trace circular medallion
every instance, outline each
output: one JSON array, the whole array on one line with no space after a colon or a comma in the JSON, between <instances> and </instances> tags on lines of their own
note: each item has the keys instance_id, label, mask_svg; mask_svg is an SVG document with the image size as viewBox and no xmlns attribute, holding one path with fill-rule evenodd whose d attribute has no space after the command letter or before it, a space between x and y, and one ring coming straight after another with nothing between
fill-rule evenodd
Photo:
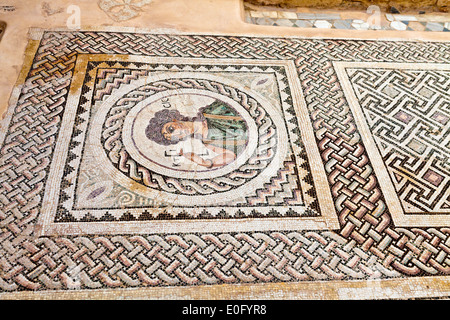
<instances>
[{"instance_id":1,"label":"circular medallion","mask_svg":"<svg viewBox=\"0 0 450 320\"><path fill-rule=\"evenodd\" d=\"M254 152L257 145L258 135L256 123L247 110L231 98L220 94L203 90L185 88L187 89L169 90L156 94L136 105L125 118L122 133L122 137L125 148L133 159L143 166L152 171L169 177L191 179L211 179L228 173L239 168Z\"/></svg>"},{"instance_id":2,"label":"circular medallion","mask_svg":"<svg viewBox=\"0 0 450 320\"><path fill-rule=\"evenodd\" d=\"M207 74L202 75L188 72L180 72L157 77L150 76L118 88L111 97L101 103L94 114L91 138L94 151L98 155L104 171L108 173L119 183L144 196L151 197L164 195L165 200L177 204L215 204L220 193L222 201L242 196L264 186L276 173L287 153L288 136L280 110L259 95L230 80Z\"/></svg>"}]
</instances>

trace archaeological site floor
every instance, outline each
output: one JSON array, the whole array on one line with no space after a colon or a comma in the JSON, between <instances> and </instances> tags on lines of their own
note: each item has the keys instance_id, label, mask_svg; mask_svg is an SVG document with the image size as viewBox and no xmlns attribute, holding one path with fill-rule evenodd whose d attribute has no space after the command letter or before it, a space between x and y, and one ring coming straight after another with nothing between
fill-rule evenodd
<instances>
[{"instance_id":1,"label":"archaeological site floor","mask_svg":"<svg viewBox=\"0 0 450 320\"><path fill-rule=\"evenodd\" d=\"M258 24L239 1L222 1L189 7L183 1L155 1L112 11L112 1L82 2L78 5L35 2L35 7L4 6L0 18L6 24L0 44L2 109L4 114L0 129L0 299L116 299L120 298L213 299L397 299L450 297L450 39L444 14L441 30L337 28L321 23L307 27Z\"/></svg>"}]
</instances>

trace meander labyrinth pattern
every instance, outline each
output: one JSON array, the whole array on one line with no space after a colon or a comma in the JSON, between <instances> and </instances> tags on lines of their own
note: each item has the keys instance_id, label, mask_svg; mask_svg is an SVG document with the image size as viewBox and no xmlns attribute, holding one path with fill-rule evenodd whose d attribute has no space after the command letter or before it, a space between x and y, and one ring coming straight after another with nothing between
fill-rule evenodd
<instances>
[{"instance_id":1,"label":"meander labyrinth pattern","mask_svg":"<svg viewBox=\"0 0 450 320\"><path fill-rule=\"evenodd\" d=\"M370 129L375 138L383 159L387 166L399 196L402 200L406 212L434 212L450 213L450 70L420 70L348 69L353 87L368 120Z\"/></svg>"},{"instance_id":2,"label":"meander labyrinth pattern","mask_svg":"<svg viewBox=\"0 0 450 320\"><path fill-rule=\"evenodd\" d=\"M435 103L432 110L424 111L415 104L404 106L405 115L384 111L392 101L385 97L378 103L362 102L382 119L408 120L408 115L425 118L428 114L427 128L448 130L448 78L444 72L418 68L415 64L449 64L450 56L449 43L430 43L194 35L177 35L121 32L33 31L37 52L27 52L34 56L25 81L13 94L12 105L2 125L0 160L0 291L114 288L156 286L185 286L228 283L250 283L403 278L415 276L441 276L450 274L450 232L448 219L437 226L405 226L394 223L372 158L362 133L333 63L408 63L412 71L402 75L426 84L419 93ZM144 134L162 123L152 119L168 104L190 105L201 120L226 119L228 128L236 128L233 146L246 146L229 150L224 143L220 150L230 162L198 160L201 164L190 177L188 168L183 169L184 182L166 184L179 168L177 160L167 169L155 158L147 165L144 158L148 156L131 133ZM196 221L198 213L186 203L190 196L179 192L210 192L211 186L228 188L235 173L252 174L241 166L262 163L254 181L235 180L236 184L251 186L244 198L230 192L230 209ZM445 206L448 189L437 181L448 181L445 150L437 142L427 148L426 168L442 174L442 180L425 172L421 177L424 186L445 197L442 202L431 200L424 205L398 191L398 197L428 212ZM357 87L363 74L380 79L380 85L392 83L388 74L369 69L348 73ZM144 199L150 189L169 198L160 207ZM252 215L246 208L268 206L277 211L271 215ZM101 175L89 169L92 159L105 154ZM400 147L411 145L414 137L436 137L424 132L402 138ZM184 212L180 217L163 205L174 200ZM82 208L88 202L90 212L75 217L69 208ZM415 88L396 87L399 94L410 97ZM271 137L288 139L289 143L270 144ZM131 202L120 196L123 191L134 196ZM399 148L407 155L422 150ZM134 149L127 147L126 139L137 142ZM147 134L155 141L163 141L161 135ZM186 187L202 179L201 188ZM95 217L94 209L108 210ZM272 126L272 130L261 130L262 125ZM256 147L252 152L244 152L251 145ZM246 216L245 220L235 219L239 214ZM442 130L440 139L449 139ZM169 157L183 155L178 150ZM436 82L424 82L428 76ZM130 130L116 130L115 125ZM205 133L202 141L211 140ZM390 164L388 151L384 158ZM165 179L152 178L153 173ZM198 206L212 206L206 202Z\"/></svg>"}]
</instances>

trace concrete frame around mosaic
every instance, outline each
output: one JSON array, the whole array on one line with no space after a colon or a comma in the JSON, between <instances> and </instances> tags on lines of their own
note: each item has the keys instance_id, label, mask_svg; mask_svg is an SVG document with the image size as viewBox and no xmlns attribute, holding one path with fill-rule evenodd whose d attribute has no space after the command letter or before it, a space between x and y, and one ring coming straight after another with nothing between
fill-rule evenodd
<instances>
[{"instance_id":1,"label":"concrete frame around mosaic","mask_svg":"<svg viewBox=\"0 0 450 320\"><path fill-rule=\"evenodd\" d=\"M32 30L25 63L11 97L11 105L2 124L1 141L5 144L1 152L10 152L2 161L2 200L0 246L1 266L0 289L4 291L38 290L42 297L47 296L44 290L89 289L174 285L183 286L248 282L253 283L273 282L282 291L286 282L326 280L340 288L349 287L344 283L331 280L380 279L397 278L407 286L413 279L424 283L431 279L436 288L448 286L447 277L438 277L450 273L448 258L450 229L443 227L396 227L391 220L365 150L336 78L331 62L336 60L447 63L450 58L448 44L442 42L370 41L192 35L161 35L149 33L134 34L130 32L113 33L50 31ZM44 97L56 99L43 101L41 109L53 119L43 132L58 124L57 118L64 100L78 53L96 53L100 47L113 54L143 54L153 56L207 57L212 58L275 59L295 61L319 148L339 216L340 230L330 231L269 232L170 234L160 237L123 235L38 237L32 236L39 211L36 207L43 177L36 177L29 190L23 183L18 188L26 188L27 198L18 198L16 193L5 193L10 165L19 163L14 153L22 154L19 148L11 149L11 142L22 136L20 121L24 121L23 114L14 115L15 110L22 109L34 116L32 105L38 90L36 84L58 84L52 90L44 86ZM53 145L35 141L30 146L51 154ZM235 285L223 285L227 290L227 298L239 295ZM170 288L156 288L151 295L171 294ZM200 263L193 269L186 268L186 263ZM76 290L76 295L96 290ZM7 127L15 130L13 136L7 134ZM51 141L51 136L43 136L45 142ZM205 292L218 293L202 286ZM29 180L29 171L25 171L25 178ZM354 181L347 181L349 173ZM150 263L156 268L151 272Z\"/></svg>"}]
</instances>

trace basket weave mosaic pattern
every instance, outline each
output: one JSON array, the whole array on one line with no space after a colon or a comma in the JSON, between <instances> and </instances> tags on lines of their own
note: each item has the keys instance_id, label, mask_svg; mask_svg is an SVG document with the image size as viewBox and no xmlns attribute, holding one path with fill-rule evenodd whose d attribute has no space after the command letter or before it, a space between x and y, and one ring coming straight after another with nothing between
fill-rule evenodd
<instances>
[{"instance_id":1,"label":"basket weave mosaic pattern","mask_svg":"<svg viewBox=\"0 0 450 320\"><path fill-rule=\"evenodd\" d=\"M379 279L444 276L450 274L450 94L450 50L449 43L342 40L118 32L72 31L36 31L28 53L34 59L24 66L26 75L13 94L11 106L2 124L0 158L0 292L187 286L222 284ZM207 121L210 135L221 128L241 125L246 134L224 140L242 148L211 149L211 136L195 137L172 144L159 144L144 134L151 120L162 110L172 110L190 119ZM210 165L219 153L233 154L232 161ZM201 160L189 161L189 147ZM163 130L152 125L148 131Z\"/></svg>"}]
</instances>

